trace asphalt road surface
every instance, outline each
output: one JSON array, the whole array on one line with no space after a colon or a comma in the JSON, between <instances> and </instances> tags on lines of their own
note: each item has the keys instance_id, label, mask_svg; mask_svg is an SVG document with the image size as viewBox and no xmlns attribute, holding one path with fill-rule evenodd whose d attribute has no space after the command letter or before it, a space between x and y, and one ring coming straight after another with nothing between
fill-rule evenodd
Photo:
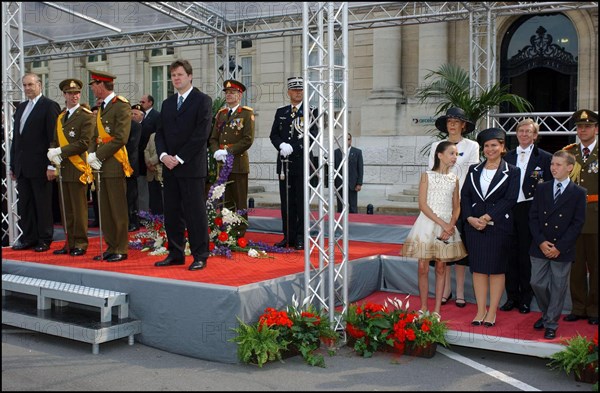
<instances>
[{"instance_id":1,"label":"asphalt road surface","mask_svg":"<svg viewBox=\"0 0 600 393\"><path fill-rule=\"evenodd\" d=\"M326 368L311 367L305 364L300 356L273 363L266 364L263 368L242 364L224 364L173 354L137 343L132 346L127 345L127 338L100 344L100 354L94 355L89 344L3 325L2 334L2 391L275 391L279 390L304 391L345 390L364 391L592 391L592 385L575 382L573 375L567 375L562 371L554 371L547 367L548 359L461 347L439 348L435 356L430 359L400 356L388 353L377 353L371 358L360 358L347 347L340 347L334 356L326 356Z\"/></svg>"}]
</instances>

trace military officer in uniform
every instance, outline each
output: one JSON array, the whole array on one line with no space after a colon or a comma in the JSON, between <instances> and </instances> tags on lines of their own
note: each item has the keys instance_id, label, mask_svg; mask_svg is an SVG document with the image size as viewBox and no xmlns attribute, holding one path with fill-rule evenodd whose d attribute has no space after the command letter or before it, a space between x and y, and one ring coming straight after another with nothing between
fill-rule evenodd
<instances>
[{"instance_id":1,"label":"military officer in uniform","mask_svg":"<svg viewBox=\"0 0 600 393\"><path fill-rule=\"evenodd\" d=\"M126 180L133 172L130 164L125 146L129 137L131 126L131 108L127 99L114 93L114 82L115 76L107 72L99 71L90 71L91 75L90 85L96 98L101 100L100 109L95 120L96 130L96 140L91 147L91 152L88 156L88 162L93 169L100 172L99 201L102 233L107 245L106 251L94 258L105 260L109 262L118 262L127 259L128 251L128 217L126 213L128 209L126 193Z\"/></svg>"},{"instance_id":2,"label":"military officer in uniform","mask_svg":"<svg viewBox=\"0 0 600 393\"><path fill-rule=\"evenodd\" d=\"M303 148L304 122L316 118L316 108L311 107L306 111L303 102L303 77L292 77L287 80L288 94L291 104L279 107L276 111L270 135L270 139L274 147L278 150L277 161L277 174L279 178L279 186L281 206L282 223L284 238L274 246L281 247L294 247L299 250L304 249L304 182L303 161L304 153ZM316 132L316 124L311 129L311 133Z\"/></svg>"},{"instance_id":3,"label":"military officer in uniform","mask_svg":"<svg viewBox=\"0 0 600 393\"><path fill-rule=\"evenodd\" d=\"M568 145L563 149L572 153L576 159L576 164L570 175L570 179L587 190L587 202L586 217L583 228L576 242L576 257L570 273L570 289L572 304L572 312L563 318L567 323L581 319L588 319L589 324L598 325L598 244L597 240L598 234L598 147L597 143L598 125L598 114L588 109L582 109L575 112L572 116L576 125L579 143Z\"/></svg>"},{"instance_id":4,"label":"military officer in uniform","mask_svg":"<svg viewBox=\"0 0 600 393\"><path fill-rule=\"evenodd\" d=\"M247 106L239 106L246 88L242 83L235 80L225 80L223 87L225 94L226 106L217 113L209 140L209 147L216 161L225 162L228 155L233 155L233 164L229 179L233 183L227 184L224 196L224 206L231 209L246 211L242 215L247 221L248 217L247 210L248 179L249 169L249 158L248 151L254 140L254 129L255 125L253 109ZM236 228L238 237L244 236L248 224L242 223Z\"/></svg>"},{"instance_id":5,"label":"military officer in uniform","mask_svg":"<svg viewBox=\"0 0 600 393\"><path fill-rule=\"evenodd\" d=\"M83 256L88 248L88 239L87 235L88 225L87 186L93 180L91 168L87 162L87 151L94 134L94 119L91 111L79 103L83 82L77 79L70 78L62 81L59 86L65 98L66 108L58 117L54 137L47 154L48 158L55 166L58 176L61 203L61 209L64 209L63 216L65 220L63 223L67 236L64 247L53 251L55 255Z\"/></svg>"}]
</instances>

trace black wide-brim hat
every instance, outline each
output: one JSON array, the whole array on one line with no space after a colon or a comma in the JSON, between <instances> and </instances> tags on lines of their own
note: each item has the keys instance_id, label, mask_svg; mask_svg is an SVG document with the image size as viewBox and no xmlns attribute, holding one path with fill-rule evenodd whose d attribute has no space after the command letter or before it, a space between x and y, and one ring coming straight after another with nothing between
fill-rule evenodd
<instances>
[{"instance_id":1,"label":"black wide-brim hat","mask_svg":"<svg viewBox=\"0 0 600 393\"><path fill-rule=\"evenodd\" d=\"M463 109L454 107L448 109L445 115L441 116L436 120L435 125L438 130L442 132L447 133L447 127L446 123L449 118L454 118L466 122L466 126L462 133L469 133L475 130L475 124L468 119Z\"/></svg>"},{"instance_id":2,"label":"black wide-brim hat","mask_svg":"<svg viewBox=\"0 0 600 393\"><path fill-rule=\"evenodd\" d=\"M477 141L481 148L484 144L484 143L488 141L493 139L504 140L506 139L506 134L503 130L496 128L489 128L479 132L477 135Z\"/></svg>"}]
</instances>

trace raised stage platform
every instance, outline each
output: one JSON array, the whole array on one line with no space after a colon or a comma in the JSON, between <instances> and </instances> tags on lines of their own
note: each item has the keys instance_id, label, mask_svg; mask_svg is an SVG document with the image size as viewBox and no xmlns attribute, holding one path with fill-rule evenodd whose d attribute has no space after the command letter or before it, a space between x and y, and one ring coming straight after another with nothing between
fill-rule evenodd
<instances>
[{"instance_id":1,"label":"raised stage platform","mask_svg":"<svg viewBox=\"0 0 600 393\"><path fill-rule=\"evenodd\" d=\"M99 252L98 238L93 238L85 257L59 257L51 254L3 249L2 272L71 283L128 293L130 297L129 313L132 318L142 322L141 333L135 336L136 341L162 350L193 357L227 363L238 363L236 344L230 342L238 317L247 322L254 322L266 307L282 308L291 303L292 296L303 298L304 256L302 250L286 254L271 254L275 258L257 259L235 252L232 259L221 257L209 257L207 269L191 272L186 269L191 261L189 256L185 266L156 268L153 263L165 258L130 249L129 259L118 263L96 262L90 259ZM400 247L416 217L407 217L357 214L349 216L349 245L348 288L350 301L367 301L382 302L394 296L403 299L410 294L410 308L418 308L417 261L399 256ZM560 340L578 333L592 335L596 328L583 321L560 324L557 340L543 340L541 333L531 328L539 316L537 305L532 303L532 313L524 315L516 311L498 314L495 328L472 327L470 322L475 314L475 304L469 304L464 308L457 308L452 300L442 308L442 318L450 324L451 330L448 336L451 345L460 345L544 357L561 349ZM281 230L278 210L256 209L250 213L250 230L246 236L251 240L272 244L281 239L281 234L268 233ZM467 272L465 291L467 303L474 303L471 280ZM52 243L52 249L62 248L62 240ZM430 288L434 288L432 271L430 278Z\"/></svg>"}]
</instances>

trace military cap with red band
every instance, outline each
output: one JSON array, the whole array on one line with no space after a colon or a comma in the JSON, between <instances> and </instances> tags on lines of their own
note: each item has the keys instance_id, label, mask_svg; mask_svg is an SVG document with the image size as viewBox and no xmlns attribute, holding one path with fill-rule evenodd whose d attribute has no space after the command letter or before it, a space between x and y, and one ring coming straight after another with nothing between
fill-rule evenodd
<instances>
[{"instance_id":1,"label":"military cap with red band","mask_svg":"<svg viewBox=\"0 0 600 393\"><path fill-rule=\"evenodd\" d=\"M118 77L116 77L116 76L107 72L101 71L90 71L90 79L91 79L89 83L90 84L97 82L111 82Z\"/></svg>"},{"instance_id":2,"label":"military cap with red band","mask_svg":"<svg viewBox=\"0 0 600 393\"><path fill-rule=\"evenodd\" d=\"M224 81L223 86L224 86L223 91L224 91L228 89L235 89L241 92L245 92L246 88L241 82L232 79Z\"/></svg>"}]
</instances>

